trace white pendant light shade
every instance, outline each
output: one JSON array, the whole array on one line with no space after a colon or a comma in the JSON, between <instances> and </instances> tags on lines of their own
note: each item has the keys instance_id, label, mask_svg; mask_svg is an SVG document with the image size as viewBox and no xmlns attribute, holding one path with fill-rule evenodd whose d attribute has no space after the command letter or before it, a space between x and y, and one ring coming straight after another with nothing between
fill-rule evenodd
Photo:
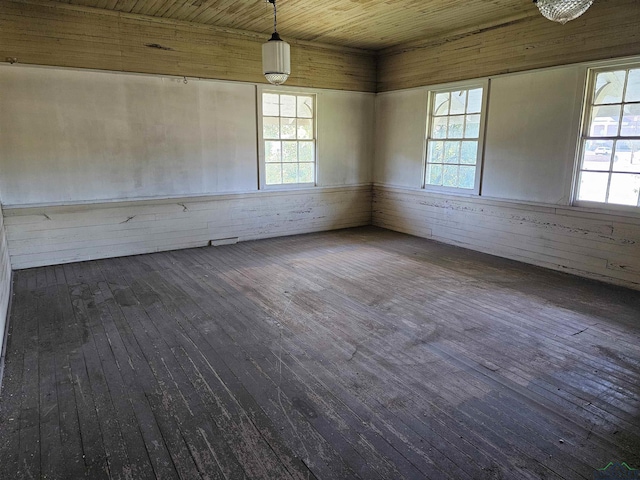
<instances>
[{"instance_id":1,"label":"white pendant light shade","mask_svg":"<svg viewBox=\"0 0 640 480\"><path fill-rule=\"evenodd\" d=\"M285 82L291 73L290 58L290 45L286 42L280 39L277 33L274 33L271 39L262 45L262 52L263 72L267 80L272 84L279 85Z\"/></svg>"},{"instance_id":2,"label":"white pendant light shade","mask_svg":"<svg viewBox=\"0 0 640 480\"><path fill-rule=\"evenodd\" d=\"M591 6L594 0L534 0L543 16L550 20L558 22L563 24L580 16Z\"/></svg>"}]
</instances>

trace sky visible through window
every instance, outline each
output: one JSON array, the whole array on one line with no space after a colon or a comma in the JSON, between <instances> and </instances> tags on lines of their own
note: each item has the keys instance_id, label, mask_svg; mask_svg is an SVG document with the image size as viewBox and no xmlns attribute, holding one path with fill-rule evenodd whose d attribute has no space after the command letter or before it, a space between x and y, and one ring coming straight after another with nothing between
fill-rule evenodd
<instances>
[{"instance_id":1,"label":"sky visible through window","mask_svg":"<svg viewBox=\"0 0 640 480\"><path fill-rule=\"evenodd\" d=\"M632 206L639 206L640 198L640 68L619 68L606 71L592 72L593 80L590 96L591 100L586 116L586 127L582 142L581 160L578 185L577 200Z\"/></svg>"}]
</instances>

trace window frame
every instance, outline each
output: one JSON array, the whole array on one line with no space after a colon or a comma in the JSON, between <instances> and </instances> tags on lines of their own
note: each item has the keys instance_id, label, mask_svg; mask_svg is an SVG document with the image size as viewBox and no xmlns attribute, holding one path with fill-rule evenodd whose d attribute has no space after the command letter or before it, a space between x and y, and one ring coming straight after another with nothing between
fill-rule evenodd
<instances>
[{"instance_id":1,"label":"window frame","mask_svg":"<svg viewBox=\"0 0 640 480\"><path fill-rule=\"evenodd\" d=\"M586 66L584 92L580 121L580 130L578 136L578 142L574 164L574 172L571 193L571 205L600 211L625 212L640 214L640 197L637 206L587 200L582 200L578 198L581 176L583 169L583 160L587 141L613 141L615 146L616 141L640 141L640 136L622 136L620 130L622 123L622 117L619 122L617 135L613 136L595 137L590 136L591 116L593 111L596 81L598 73L620 70L640 69L640 59L635 57L624 60L612 60L594 63ZM613 170L613 159L616 149L612 149L608 175L607 192L609 192ZM621 100L621 115L625 104L624 91ZM630 104L637 104L636 101Z\"/></svg>"},{"instance_id":2,"label":"window frame","mask_svg":"<svg viewBox=\"0 0 640 480\"><path fill-rule=\"evenodd\" d=\"M280 86L276 87L264 85L258 85L256 90L257 123L258 145L258 190L290 190L314 188L318 186L318 93L314 90L309 90L302 88L288 87ZM266 183L266 164L265 141L263 133L263 94L270 94L302 96L313 97L313 145L314 162L313 173L314 177L313 182L299 183L286 183L270 185Z\"/></svg>"},{"instance_id":3,"label":"window frame","mask_svg":"<svg viewBox=\"0 0 640 480\"><path fill-rule=\"evenodd\" d=\"M479 196L481 192L481 185L484 155L484 146L490 79L485 78L461 82L450 83L429 87L427 91L426 120L426 127L424 131L424 139L422 153L423 157L422 162L422 179L421 188L425 191L463 196ZM433 121L432 108L437 94L462 90L471 90L475 88L482 88L482 95L479 127L475 177L474 180L474 188L470 189L459 187L451 187L439 185L431 185L427 183L428 163L428 152L430 140L441 140L431 138L431 128ZM464 140L464 137L458 140Z\"/></svg>"}]
</instances>

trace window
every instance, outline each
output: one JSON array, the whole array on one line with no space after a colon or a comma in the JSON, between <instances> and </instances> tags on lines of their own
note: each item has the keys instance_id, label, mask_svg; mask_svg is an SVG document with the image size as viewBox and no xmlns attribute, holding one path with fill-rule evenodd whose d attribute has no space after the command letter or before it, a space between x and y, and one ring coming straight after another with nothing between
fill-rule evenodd
<instances>
[{"instance_id":1,"label":"window","mask_svg":"<svg viewBox=\"0 0 640 480\"><path fill-rule=\"evenodd\" d=\"M262 135L264 166L262 173L265 186L286 185L314 185L316 176L315 159L315 99L313 95L301 94L262 92Z\"/></svg>"},{"instance_id":2,"label":"window","mask_svg":"<svg viewBox=\"0 0 640 480\"><path fill-rule=\"evenodd\" d=\"M640 206L640 65L594 70L589 72L588 102L584 112L583 127L576 193L576 200L618 205Z\"/></svg>"},{"instance_id":3,"label":"window","mask_svg":"<svg viewBox=\"0 0 640 480\"><path fill-rule=\"evenodd\" d=\"M482 86L473 86L467 88L442 91L434 91L430 93L426 159L425 187L466 190L470 193L479 193L479 187L481 142L483 126L482 112L485 101L484 93L487 89Z\"/></svg>"}]
</instances>

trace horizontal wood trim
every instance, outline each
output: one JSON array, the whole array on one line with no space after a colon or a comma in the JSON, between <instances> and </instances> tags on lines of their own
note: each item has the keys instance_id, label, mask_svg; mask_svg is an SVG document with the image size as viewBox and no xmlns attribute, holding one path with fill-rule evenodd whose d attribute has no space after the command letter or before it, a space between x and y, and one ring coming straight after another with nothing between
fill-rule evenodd
<instances>
[{"instance_id":1,"label":"horizontal wood trim","mask_svg":"<svg viewBox=\"0 0 640 480\"><path fill-rule=\"evenodd\" d=\"M267 39L253 33L96 9L75 7L51 2L9 2L0 2L0 59L17 58L18 63L96 69L266 83L262 75L261 46ZM373 52L291 40L292 73L286 85L370 92L375 91L375 57ZM153 48L148 45L159 45L164 48Z\"/></svg>"},{"instance_id":2,"label":"horizontal wood trim","mask_svg":"<svg viewBox=\"0 0 640 480\"><path fill-rule=\"evenodd\" d=\"M4 213L5 217L17 216L22 217L43 212L44 207L48 212L55 213L89 211L98 208L116 208L123 207L127 208L133 205L148 207L153 210L167 204L174 204L184 208L184 202L188 203L190 209L196 209L205 204L212 201L247 199L260 196L266 200L271 197L290 197L298 195L306 196L312 193L317 193L321 192L325 194L349 191L371 191L371 183L354 185L322 187L279 189L271 189L256 191L222 193L209 195L176 196L168 197L164 196L120 199L115 199L107 201L91 201L44 204L15 205L9 204L3 204Z\"/></svg>"},{"instance_id":3,"label":"horizontal wood trim","mask_svg":"<svg viewBox=\"0 0 640 480\"><path fill-rule=\"evenodd\" d=\"M189 198L62 206L50 206L6 208L6 228L12 264L17 269L102 258L106 258L208 245L211 240L237 237L241 241L367 225L371 223L371 186L352 186L341 188L326 188Z\"/></svg>"},{"instance_id":4,"label":"horizontal wood trim","mask_svg":"<svg viewBox=\"0 0 640 480\"><path fill-rule=\"evenodd\" d=\"M640 289L640 220L632 217L613 217L609 215L579 211L574 212L568 207L555 207L440 195L419 191L374 185L372 220L374 225L537 265Z\"/></svg>"},{"instance_id":5,"label":"horizontal wood trim","mask_svg":"<svg viewBox=\"0 0 640 480\"><path fill-rule=\"evenodd\" d=\"M640 34L637 27L640 22L640 3L635 0L599 0L582 16L564 25L552 22L539 15L518 20L502 26L486 29L474 33L439 39L424 45L409 45L382 51L378 59L378 91L387 91L449 82L574 63L592 61L640 54Z\"/></svg>"}]
</instances>

